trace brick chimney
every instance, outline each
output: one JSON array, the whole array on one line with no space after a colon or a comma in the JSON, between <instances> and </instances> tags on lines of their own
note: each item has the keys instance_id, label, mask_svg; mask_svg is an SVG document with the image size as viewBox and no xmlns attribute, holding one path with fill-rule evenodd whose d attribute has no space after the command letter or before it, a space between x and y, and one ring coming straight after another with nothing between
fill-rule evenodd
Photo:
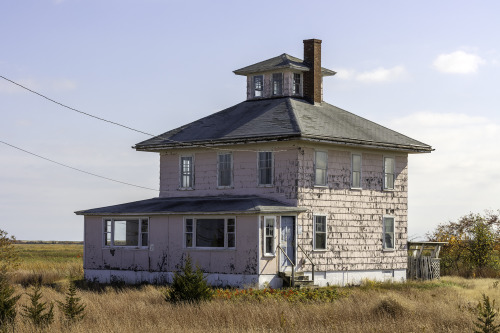
<instances>
[{"instance_id":1,"label":"brick chimney","mask_svg":"<svg viewBox=\"0 0 500 333\"><path fill-rule=\"evenodd\" d=\"M314 104L322 102L322 85L321 62L321 45L322 41L318 39L309 39L303 41L304 45L304 63L311 69L304 73L303 93L305 99Z\"/></svg>"}]
</instances>

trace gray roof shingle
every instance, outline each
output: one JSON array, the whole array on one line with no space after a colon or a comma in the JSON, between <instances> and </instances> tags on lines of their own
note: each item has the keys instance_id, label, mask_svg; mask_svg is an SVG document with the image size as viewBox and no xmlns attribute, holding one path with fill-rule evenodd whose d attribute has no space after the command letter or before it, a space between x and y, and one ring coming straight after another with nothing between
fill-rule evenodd
<instances>
[{"instance_id":1,"label":"gray roof shingle","mask_svg":"<svg viewBox=\"0 0 500 333\"><path fill-rule=\"evenodd\" d=\"M283 69L295 69L301 71L309 71L310 67L304 63L301 59L294 57L284 53L282 55L262 61L258 63L233 71L236 75L247 75L255 73L278 70ZM336 74L336 72L322 67L321 70L323 76L331 76Z\"/></svg>"},{"instance_id":2,"label":"gray roof shingle","mask_svg":"<svg viewBox=\"0 0 500 333\"><path fill-rule=\"evenodd\" d=\"M240 143L244 141L262 141L280 139L321 140L333 143L368 146L378 148L386 148L414 152L431 152L433 147L344 110L324 102L319 105L314 105L302 99L284 97L280 98L257 100L249 100L236 105L150 139L136 144L135 149L149 151L185 146Z\"/></svg>"},{"instance_id":3,"label":"gray roof shingle","mask_svg":"<svg viewBox=\"0 0 500 333\"><path fill-rule=\"evenodd\" d=\"M155 198L132 202L110 206L98 208L83 210L74 213L78 215L90 215L101 216L106 215L110 216L115 215L166 215L196 213L209 213L213 214L224 213L255 214L260 213L300 212L305 211L305 209L285 204L276 200L254 196L209 196L205 197L175 197Z\"/></svg>"}]
</instances>

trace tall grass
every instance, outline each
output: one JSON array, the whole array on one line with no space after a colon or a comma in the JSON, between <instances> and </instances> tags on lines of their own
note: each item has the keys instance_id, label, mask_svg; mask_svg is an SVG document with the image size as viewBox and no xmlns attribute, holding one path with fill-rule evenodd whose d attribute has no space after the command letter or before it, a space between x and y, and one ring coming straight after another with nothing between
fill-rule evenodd
<instances>
[{"instance_id":1,"label":"tall grass","mask_svg":"<svg viewBox=\"0 0 500 333\"><path fill-rule=\"evenodd\" d=\"M329 294L335 290L335 295L327 302L320 297L299 297L290 299L282 295L294 293L271 292L263 297L248 297L248 291L227 290L233 297L218 297L227 293L221 290L211 301L198 304L171 304L164 301L165 286L97 286L77 280L77 295L86 306L84 319L69 326L59 308L54 308L55 322L49 327L49 332L130 332L134 331L149 332L311 332L462 332L473 331L477 313L476 306L483 292L493 299L500 300L499 280L489 279L468 280L461 278L447 278L438 281L398 283L381 283L366 281L361 286L325 290L318 293ZM25 263L21 270L42 274L42 279L55 282L45 284L42 288L43 301L64 301L72 270L79 271L74 260L68 258L60 263L55 260L32 260L31 264ZM27 284L16 282L16 294L22 294L18 308L29 302ZM19 316L16 319L16 332L33 332L33 327ZM59 275L49 273L56 268L64 272ZM18 281L23 281L17 271Z\"/></svg>"}]
</instances>

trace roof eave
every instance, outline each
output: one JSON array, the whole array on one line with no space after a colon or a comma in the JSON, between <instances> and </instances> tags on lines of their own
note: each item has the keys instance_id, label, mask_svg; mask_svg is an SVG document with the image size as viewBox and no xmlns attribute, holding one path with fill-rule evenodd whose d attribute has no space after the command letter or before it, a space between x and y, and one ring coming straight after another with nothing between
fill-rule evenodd
<instances>
[{"instance_id":1,"label":"roof eave","mask_svg":"<svg viewBox=\"0 0 500 333\"><path fill-rule=\"evenodd\" d=\"M259 206L255 209L242 211L235 210L227 211L202 212L192 211L175 212L171 211L155 212L147 212L125 213L108 212L88 213L85 211L79 211L73 212L77 215L90 216L110 216L108 217L117 216L149 216L172 215L243 215L270 214L293 213L299 213L306 212L308 208L300 207L289 207Z\"/></svg>"}]
</instances>

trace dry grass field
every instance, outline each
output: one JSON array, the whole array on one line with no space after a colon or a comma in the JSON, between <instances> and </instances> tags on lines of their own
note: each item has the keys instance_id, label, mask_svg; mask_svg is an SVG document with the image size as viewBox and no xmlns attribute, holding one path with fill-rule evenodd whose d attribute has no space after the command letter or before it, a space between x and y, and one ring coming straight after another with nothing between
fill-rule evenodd
<instances>
[{"instance_id":1,"label":"dry grass field","mask_svg":"<svg viewBox=\"0 0 500 333\"><path fill-rule=\"evenodd\" d=\"M185 304L176 305L165 302L163 296L165 287L148 285L132 287L120 286L104 286L98 287L77 281L79 296L86 305L86 317L81 321L69 326L63 322L59 308L55 307L55 321L47 331L55 332L249 332L472 332L475 328L473 324L477 316L476 307L483 293L500 301L499 280L491 279L466 280L462 278L446 277L434 282L384 283L365 282L362 286L334 289L337 295L332 302L289 299L278 294L266 293L264 297L257 298L239 297L242 292L230 291L232 298L216 297L212 301L197 305ZM19 271L12 274L12 280L15 284L16 294L23 294L19 301L15 332L33 332L33 328L19 315L21 305L28 303L29 299L24 293L32 291L24 276L31 273L41 275L44 285L42 289L44 302L63 301L70 279L81 280L81 247L61 245L21 245L20 249L26 259Z\"/></svg>"}]
</instances>

